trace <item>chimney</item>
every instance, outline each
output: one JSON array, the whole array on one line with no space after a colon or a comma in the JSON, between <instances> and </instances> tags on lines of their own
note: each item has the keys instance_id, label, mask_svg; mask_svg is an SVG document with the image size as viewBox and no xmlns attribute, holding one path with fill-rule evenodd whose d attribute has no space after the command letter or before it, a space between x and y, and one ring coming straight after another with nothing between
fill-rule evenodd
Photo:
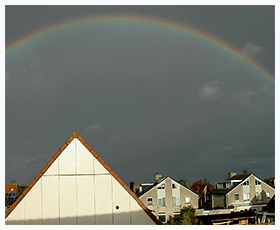
<instances>
[{"instance_id":1,"label":"chimney","mask_svg":"<svg viewBox=\"0 0 280 230\"><path fill-rule=\"evenodd\" d=\"M233 178L231 177L236 176L236 173L234 172L229 172L228 175L229 178Z\"/></svg>"},{"instance_id":2,"label":"chimney","mask_svg":"<svg viewBox=\"0 0 280 230\"><path fill-rule=\"evenodd\" d=\"M134 193L134 182L130 182L130 188L133 193Z\"/></svg>"},{"instance_id":3,"label":"chimney","mask_svg":"<svg viewBox=\"0 0 280 230\"><path fill-rule=\"evenodd\" d=\"M162 178L162 175L157 173L156 171L156 174L154 176L155 181L159 182L158 181Z\"/></svg>"}]
</instances>

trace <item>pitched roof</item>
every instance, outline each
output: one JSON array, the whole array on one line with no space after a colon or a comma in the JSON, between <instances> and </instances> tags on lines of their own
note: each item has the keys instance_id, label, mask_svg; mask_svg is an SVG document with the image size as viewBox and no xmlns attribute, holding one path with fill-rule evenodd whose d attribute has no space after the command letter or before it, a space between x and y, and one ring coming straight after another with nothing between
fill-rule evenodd
<instances>
[{"instance_id":1,"label":"pitched roof","mask_svg":"<svg viewBox=\"0 0 280 230\"><path fill-rule=\"evenodd\" d=\"M216 190L212 191L212 194L224 194L228 193L231 189L214 189Z\"/></svg>"},{"instance_id":2,"label":"pitched roof","mask_svg":"<svg viewBox=\"0 0 280 230\"><path fill-rule=\"evenodd\" d=\"M126 184L119 176L118 174L114 172L110 166L100 157L98 153L96 153L90 145L80 136L78 132L74 132L59 149L53 156L45 166L38 174L22 193L11 206L9 210L5 213L5 217L6 219L13 210L20 202L32 188L36 183L50 167L53 163L60 155L67 146L71 143L74 138L77 138L88 150L104 167L119 183L135 200L138 204L150 217L156 224L162 224L150 211L144 204L130 189Z\"/></svg>"},{"instance_id":3,"label":"pitched roof","mask_svg":"<svg viewBox=\"0 0 280 230\"><path fill-rule=\"evenodd\" d=\"M239 174L241 175L236 175L232 177L227 179L227 181L234 180L243 180L247 178L247 177L251 175L252 174Z\"/></svg>"},{"instance_id":4,"label":"pitched roof","mask_svg":"<svg viewBox=\"0 0 280 230\"><path fill-rule=\"evenodd\" d=\"M218 193L222 194L226 194L230 192L238 186L243 183L243 181L247 179L248 177L252 175L260 180L262 180L257 177L257 176L252 173L248 174L243 174L234 176L228 180L241 180L240 182L231 188L229 189L216 189L211 193L215 193L218 194ZM263 182L265 183L264 180Z\"/></svg>"},{"instance_id":5,"label":"pitched roof","mask_svg":"<svg viewBox=\"0 0 280 230\"><path fill-rule=\"evenodd\" d=\"M159 181L156 182L147 189L141 193L137 195L140 197L152 189L157 185L161 183L168 178L169 178L179 184L183 187L187 189L191 192L198 196L199 196L198 194L185 186L179 183L179 182L168 176L166 176L162 177Z\"/></svg>"},{"instance_id":6,"label":"pitched roof","mask_svg":"<svg viewBox=\"0 0 280 230\"><path fill-rule=\"evenodd\" d=\"M239 183L229 189L223 189L227 191L223 193L226 194L230 192L242 183L244 183L242 182L250 176L254 174L243 174L241 175L237 175L232 177L230 180L241 180ZM218 193L220 192L216 190L218 189L214 190L213 192ZM221 191L220 193L222 193ZM233 178L235 179L232 179Z\"/></svg>"}]
</instances>

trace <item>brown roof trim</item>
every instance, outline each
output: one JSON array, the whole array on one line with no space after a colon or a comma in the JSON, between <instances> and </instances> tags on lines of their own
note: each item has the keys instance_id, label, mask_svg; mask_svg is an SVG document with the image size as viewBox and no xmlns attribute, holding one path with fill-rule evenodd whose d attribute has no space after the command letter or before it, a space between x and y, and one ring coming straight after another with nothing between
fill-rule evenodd
<instances>
[{"instance_id":1,"label":"brown roof trim","mask_svg":"<svg viewBox=\"0 0 280 230\"><path fill-rule=\"evenodd\" d=\"M55 160L72 141L75 138L77 138L91 153L106 169L123 187L136 201L140 206L151 218L156 224L161 225L162 223L157 219L155 215L150 212L149 210L137 196L130 189L125 183L113 170L99 155L99 154L95 152L91 146L80 136L78 132L74 132L59 149L53 156L46 165L39 173L23 192L5 213L5 220L13 210L20 202L23 198L32 188L47 170L52 164Z\"/></svg>"}]
</instances>

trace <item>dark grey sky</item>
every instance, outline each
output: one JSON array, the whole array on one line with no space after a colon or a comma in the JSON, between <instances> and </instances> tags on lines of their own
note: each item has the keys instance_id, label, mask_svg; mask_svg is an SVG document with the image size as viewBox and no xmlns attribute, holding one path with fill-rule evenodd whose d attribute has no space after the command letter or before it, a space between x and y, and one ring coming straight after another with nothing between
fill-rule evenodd
<instances>
[{"instance_id":1,"label":"dark grey sky","mask_svg":"<svg viewBox=\"0 0 280 230\"><path fill-rule=\"evenodd\" d=\"M72 27L39 38L6 54L6 80L5 85L6 121L5 140L6 148L6 182L30 183L53 155L73 132L77 131L128 184L131 180L137 183L153 181L153 175L158 172L176 179L186 179L188 183L205 178L213 182L224 179L229 171L240 173L245 169L264 179L275 175L275 92L274 85L263 76L239 59L208 42L204 43L188 35L172 34L161 28L153 30L145 26L115 24L111 22L111 26L97 27L95 23L86 28L84 26ZM274 32L275 22L274 6L6 6L6 46L38 30L66 20L87 16L122 14L137 15L143 17L150 16L184 24L209 34L224 41L250 57L274 76L275 60Z\"/></svg>"}]
</instances>

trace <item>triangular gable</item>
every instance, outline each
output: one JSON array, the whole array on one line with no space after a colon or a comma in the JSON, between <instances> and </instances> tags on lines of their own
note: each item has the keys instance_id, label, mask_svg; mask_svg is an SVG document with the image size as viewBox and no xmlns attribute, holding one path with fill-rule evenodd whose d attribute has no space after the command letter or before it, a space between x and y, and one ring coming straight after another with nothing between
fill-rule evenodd
<instances>
[{"instance_id":1,"label":"triangular gable","mask_svg":"<svg viewBox=\"0 0 280 230\"><path fill-rule=\"evenodd\" d=\"M161 224L142 202L130 189L125 183L99 155L92 148L76 131L71 136L34 179L19 197L5 214L6 224Z\"/></svg>"},{"instance_id":2,"label":"triangular gable","mask_svg":"<svg viewBox=\"0 0 280 230\"><path fill-rule=\"evenodd\" d=\"M165 180L169 178L171 180L181 186L185 189L197 196L199 196L199 195L190 189L183 185L179 183L179 182L168 176L165 176L156 183L150 187L138 196L140 197L144 196L146 194L150 191L158 186L159 184L164 183L165 183Z\"/></svg>"},{"instance_id":3,"label":"triangular gable","mask_svg":"<svg viewBox=\"0 0 280 230\"><path fill-rule=\"evenodd\" d=\"M228 194L238 187L242 185L245 181L249 179L250 176L253 176L254 178L258 178L257 179L271 188L275 190L276 189L272 187L261 179L257 177L257 176L252 173L250 174L249 174L241 181L235 186L230 189L226 194Z\"/></svg>"},{"instance_id":4,"label":"triangular gable","mask_svg":"<svg viewBox=\"0 0 280 230\"><path fill-rule=\"evenodd\" d=\"M185 186L181 184L177 181L170 177L169 177L171 180L175 182L181 186L185 189L197 196L200 196L198 194Z\"/></svg>"}]
</instances>

